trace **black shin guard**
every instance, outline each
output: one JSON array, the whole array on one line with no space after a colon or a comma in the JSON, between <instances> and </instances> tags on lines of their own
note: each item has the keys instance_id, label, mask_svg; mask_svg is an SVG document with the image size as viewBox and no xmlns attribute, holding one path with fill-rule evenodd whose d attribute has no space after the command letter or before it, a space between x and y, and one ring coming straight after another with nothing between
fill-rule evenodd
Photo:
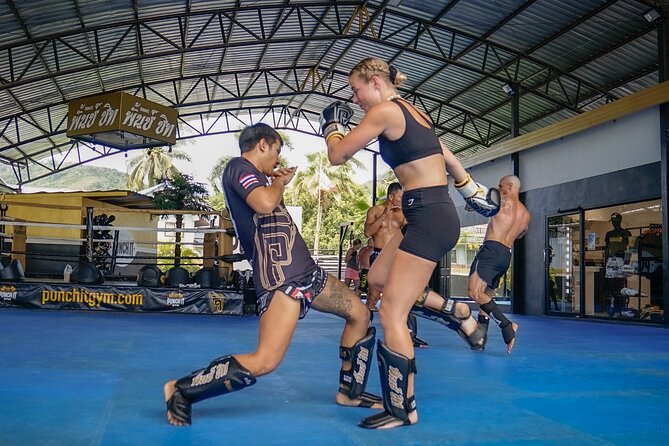
<instances>
[{"instance_id":1,"label":"black shin guard","mask_svg":"<svg viewBox=\"0 0 669 446\"><path fill-rule=\"evenodd\" d=\"M456 331L473 350L482 350L485 348L487 328L480 323L474 332L468 335L462 330L462 322L471 316L471 309L466 317L459 317L455 315L455 308L458 302L452 299L444 298L444 302L440 311L433 310L422 306L414 305L411 311L418 315L435 321L447 326L450 329Z\"/></svg>"},{"instance_id":2,"label":"black shin guard","mask_svg":"<svg viewBox=\"0 0 669 446\"><path fill-rule=\"evenodd\" d=\"M347 371L340 369L340 385L339 392L347 396L352 399L361 399L360 407L371 407L375 404L381 403L381 398L375 395L365 392L368 379L375 341L375 337L376 331L375 327L370 327L365 337L360 340L352 347L348 348L340 345L339 354L342 360L351 362L351 368Z\"/></svg>"},{"instance_id":3,"label":"black shin guard","mask_svg":"<svg viewBox=\"0 0 669 446\"><path fill-rule=\"evenodd\" d=\"M504 315L495 302L492 300L485 304L480 305L481 310L488 314L489 317L501 328L504 341L507 345L513 340L515 336L515 332L513 328L512 324Z\"/></svg>"},{"instance_id":4,"label":"black shin guard","mask_svg":"<svg viewBox=\"0 0 669 446\"><path fill-rule=\"evenodd\" d=\"M186 424L191 424L191 405L196 402L227 393L233 392L255 384L256 378L232 356L228 355L214 360L205 368L194 372L176 381L174 394L167 402L167 407L171 414L179 421Z\"/></svg>"},{"instance_id":5,"label":"black shin guard","mask_svg":"<svg viewBox=\"0 0 669 446\"><path fill-rule=\"evenodd\" d=\"M495 300L491 300L490 302L480 305L481 310L482 310L502 329L511 323L504 315L500 309L494 301Z\"/></svg>"},{"instance_id":6,"label":"black shin guard","mask_svg":"<svg viewBox=\"0 0 669 446\"><path fill-rule=\"evenodd\" d=\"M407 325L410 332L411 337L414 347L427 348L429 344L424 340L418 337L418 333L417 320L415 314L410 312L407 319Z\"/></svg>"},{"instance_id":7,"label":"black shin guard","mask_svg":"<svg viewBox=\"0 0 669 446\"><path fill-rule=\"evenodd\" d=\"M409 413L416 410L415 397L407 398L409 375L416 372L415 358L410 359L389 349L383 342L379 340L377 354L382 387L384 412L362 419L359 426L370 429L382 429L411 424L409 420Z\"/></svg>"}]
</instances>

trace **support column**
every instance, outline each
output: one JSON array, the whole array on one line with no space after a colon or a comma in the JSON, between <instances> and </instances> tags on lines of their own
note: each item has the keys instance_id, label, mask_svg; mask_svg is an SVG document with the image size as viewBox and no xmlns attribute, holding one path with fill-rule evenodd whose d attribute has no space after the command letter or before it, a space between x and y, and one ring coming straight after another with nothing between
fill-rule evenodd
<instances>
[{"instance_id":1,"label":"support column","mask_svg":"<svg viewBox=\"0 0 669 446\"><path fill-rule=\"evenodd\" d=\"M662 207L662 221L663 233L662 237L663 257L663 271L662 282L664 310L664 324L669 326L669 267L669 236L667 230L669 227L669 174L668 170L669 156L669 145L667 140L669 136L669 104L665 103L660 106L660 128L661 174L660 183ZM669 6L663 6L661 13L660 23L658 27L658 51L659 73L659 82L663 82L669 79Z\"/></svg>"},{"instance_id":2,"label":"support column","mask_svg":"<svg viewBox=\"0 0 669 446\"><path fill-rule=\"evenodd\" d=\"M524 270L524 242L521 240L515 242L512 266L512 292L510 306L511 313L523 313L523 292L524 288L523 279L525 275L520 272ZM519 103L520 95L520 85L517 83L512 84L511 101L511 136L515 138L520 135ZM520 173L519 158L519 153L517 152L511 155L513 174L522 180Z\"/></svg>"}]
</instances>

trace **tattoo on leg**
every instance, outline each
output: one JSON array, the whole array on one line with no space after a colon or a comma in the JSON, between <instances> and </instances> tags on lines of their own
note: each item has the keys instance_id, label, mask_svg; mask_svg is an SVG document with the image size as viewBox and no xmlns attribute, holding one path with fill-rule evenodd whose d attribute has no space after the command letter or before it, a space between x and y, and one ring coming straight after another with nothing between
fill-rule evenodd
<instances>
[{"instance_id":1,"label":"tattoo on leg","mask_svg":"<svg viewBox=\"0 0 669 446\"><path fill-rule=\"evenodd\" d=\"M316 309L316 310L333 314L346 318L350 316L352 305L351 296L355 297L355 295L345 288L341 282L333 280L328 282L324 290L312 301L312 308Z\"/></svg>"}]
</instances>

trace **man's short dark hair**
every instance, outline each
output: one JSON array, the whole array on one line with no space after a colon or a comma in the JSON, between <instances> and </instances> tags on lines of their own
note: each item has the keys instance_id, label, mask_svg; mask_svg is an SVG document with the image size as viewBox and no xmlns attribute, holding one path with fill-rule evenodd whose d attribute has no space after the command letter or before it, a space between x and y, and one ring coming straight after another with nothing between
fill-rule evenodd
<instances>
[{"instance_id":1,"label":"man's short dark hair","mask_svg":"<svg viewBox=\"0 0 669 446\"><path fill-rule=\"evenodd\" d=\"M275 129L268 125L263 123L258 123L245 127L242 131L239 138L239 144L241 153L244 153L255 148L261 139L265 139L269 144L279 141L282 147L284 143L280 135Z\"/></svg>"},{"instance_id":2,"label":"man's short dark hair","mask_svg":"<svg viewBox=\"0 0 669 446\"><path fill-rule=\"evenodd\" d=\"M394 183L389 184L387 191L387 196L392 195L390 194L395 194L398 192L402 190L402 188L401 184L397 182L392 182Z\"/></svg>"}]
</instances>

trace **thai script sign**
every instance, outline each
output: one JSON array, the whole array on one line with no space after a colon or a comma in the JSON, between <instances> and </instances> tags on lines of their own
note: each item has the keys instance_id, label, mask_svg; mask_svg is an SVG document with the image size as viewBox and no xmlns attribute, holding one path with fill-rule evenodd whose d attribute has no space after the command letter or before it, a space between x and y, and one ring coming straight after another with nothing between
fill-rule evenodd
<instances>
[{"instance_id":1,"label":"thai script sign","mask_svg":"<svg viewBox=\"0 0 669 446\"><path fill-rule=\"evenodd\" d=\"M68 125L66 135L71 138L79 138L119 148L130 148L155 146L161 143L170 144L176 143L176 134L177 114L176 110L124 92L117 92L77 99L69 102L68 113Z\"/></svg>"}]
</instances>

